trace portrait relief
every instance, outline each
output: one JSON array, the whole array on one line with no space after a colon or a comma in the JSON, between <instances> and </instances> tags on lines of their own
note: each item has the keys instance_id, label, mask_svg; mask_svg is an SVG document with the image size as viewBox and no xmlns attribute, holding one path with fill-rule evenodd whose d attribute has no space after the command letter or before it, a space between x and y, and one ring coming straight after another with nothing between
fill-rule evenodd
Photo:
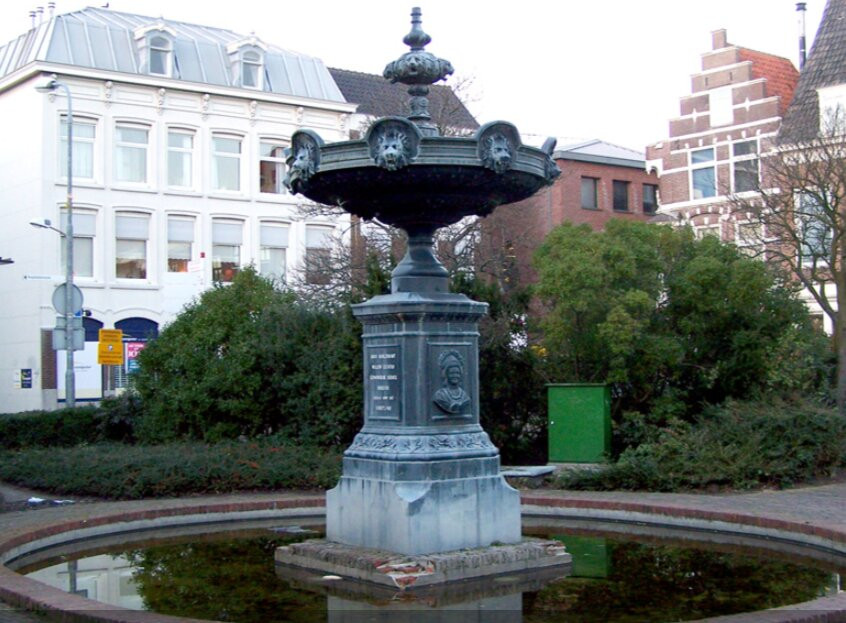
<instances>
[{"instance_id":1,"label":"portrait relief","mask_svg":"<svg viewBox=\"0 0 846 623\"><path fill-rule=\"evenodd\" d=\"M465 364L462 355L456 350L448 350L441 353L438 359L441 378L441 387L434 393L433 402L444 414L455 415L467 415L471 413L471 399L464 387L465 381Z\"/></svg>"}]
</instances>

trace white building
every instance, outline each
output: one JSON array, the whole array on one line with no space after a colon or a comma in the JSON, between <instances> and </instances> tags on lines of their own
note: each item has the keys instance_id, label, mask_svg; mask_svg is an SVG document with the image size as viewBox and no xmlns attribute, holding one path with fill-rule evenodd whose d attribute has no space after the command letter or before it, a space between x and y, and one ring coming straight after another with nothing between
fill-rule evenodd
<instances>
[{"instance_id":1,"label":"white building","mask_svg":"<svg viewBox=\"0 0 846 623\"><path fill-rule=\"evenodd\" d=\"M286 280L310 252L320 252L328 235L347 230L344 223L300 216L295 198L284 191L284 150L292 133L302 126L316 130L327 142L347 138L347 119L356 107L347 103L322 62L231 31L96 8L50 17L0 49L0 121L4 142L0 152L0 255L15 262L0 268L0 413L61 406L64 396L64 352L53 352L51 332L56 316L51 300L55 286L64 281L63 239L57 232L33 227L29 222L49 220L60 231L66 198L68 100L61 88L46 96L34 88L54 75L72 91L75 281L84 294L86 349L76 353L77 398L95 400L124 382L126 369L96 365L97 329L122 328L129 358L191 299L217 281L229 281L237 268L252 264L263 272Z\"/></svg>"}]
</instances>

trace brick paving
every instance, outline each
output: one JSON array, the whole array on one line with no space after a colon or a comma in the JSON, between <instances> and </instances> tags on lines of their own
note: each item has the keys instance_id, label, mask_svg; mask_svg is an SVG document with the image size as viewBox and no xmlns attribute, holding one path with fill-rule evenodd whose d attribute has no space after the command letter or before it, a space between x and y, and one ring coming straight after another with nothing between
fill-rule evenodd
<instances>
[{"instance_id":1,"label":"brick paving","mask_svg":"<svg viewBox=\"0 0 846 623\"><path fill-rule=\"evenodd\" d=\"M820 536L846 544L846 482L825 485L778 491L714 494L675 494L624 492L581 492L541 489L523 490L524 502L532 505L631 511L682 517L725 520L748 525L771 527ZM281 492L189 497L176 499L106 502L82 501L73 505L0 513L0 548L35 533L50 534L75 526L89 526L119 520L140 519L191 512L211 512L322 505L323 493ZM838 595L803 604L801 609L755 613L724 619L734 621L846 621L846 592ZM28 612L14 611L0 601L0 623L37 623L45 620ZM4 586L19 585L9 573L0 568L0 596L4 595ZM89 612L86 618L109 619ZM39 600L39 594L30 594L27 598ZM56 596L44 592L48 601Z\"/></svg>"}]
</instances>

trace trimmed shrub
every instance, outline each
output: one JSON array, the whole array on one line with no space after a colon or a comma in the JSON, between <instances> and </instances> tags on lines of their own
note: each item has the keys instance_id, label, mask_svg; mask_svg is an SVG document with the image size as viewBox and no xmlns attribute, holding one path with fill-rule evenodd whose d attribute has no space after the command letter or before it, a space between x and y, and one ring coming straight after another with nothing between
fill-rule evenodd
<instances>
[{"instance_id":1,"label":"trimmed shrub","mask_svg":"<svg viewBox=\"0 0 846 623\"><path fill-rule=\"evenodd\" d=\"M653 439L623 452L618 461L600 472L563 475L555 484L563 488L608 490L621 489L668 491L722 487L746 489L762 486L782 487L819 477L829 476L846 462L846 422L834 409L805 402L788 403L742 402L730 401L722 406L708 408L693 424L677 421L657 433Z\"/></svg>"},{"instance_id":2,"label":"trimmed shrub","mask_svg":"<svg viewBox=\"0 0 846 623\"><path fill-rule=\"evenodd\" d=\"M13 414L0 414L0 448L7 449L34 447L70 446L98 441L102 438L98 423L98 407L91 406L51 411L36 411Z\"/></svg>"},{"instance_id":3,"label":"trimmed shrub","mask_svg":"<svg viewBox=\"0 0 846 623\"><path fill-rule=\"evenodd\" d=\"M334 485L340 475L341 453L305 446L276 445L266 440L260 443L232 442L209 445L198 443L183 443L155 446L129 446L121 444L100 444L70 448L34 448L0 452L0 480L60 495L88 496L111 499L132 499L206 493L225 493L244 490L323 489Z\"/></svg>"}]
</instances>

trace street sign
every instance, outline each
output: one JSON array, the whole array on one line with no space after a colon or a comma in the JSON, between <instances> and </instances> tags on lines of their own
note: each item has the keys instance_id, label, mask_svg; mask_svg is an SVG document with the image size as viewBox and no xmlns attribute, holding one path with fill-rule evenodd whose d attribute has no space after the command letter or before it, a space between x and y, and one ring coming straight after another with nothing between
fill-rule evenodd
<instances>
[{"instance_id":1,"label":"street sign","mask_svg":"<svg viewBox=\"0 0 846 623\"><path fill-rule=\"evenodd\" d=\"M122 330L110 329L99 329L98 359L98 364L105 365L123 365L124 360L123 341L123 334Z\"/></svg>"},{"instance_id":2,"label":"street sign","mask_svg":"<svg viewBox=\"0 0 846 623\"><path fill-rule=\"evenodd\" d=\"M52 298L53 305L57 313L64 315L68 313L66 306L66 294L67 284L63 283L55 288ZM83 305L83 294L79 287L74 284L72 286L72 308L69 313L75 313L81 310Z\"/></svg>"},{"instance_id":3,"label":"street sign","mask_svg":"<svg viewBox=\"0 0 846 623\"><path fill-rule=\"evenodd\" d=\"M63 316L56 316L56 324L52 333L52 345L54 350L66 350L66 318ZM81 316L75 316L71 318L72 344L72 350L77 351L84 350L84 329Z\"/></svg>"}]
</instances>

